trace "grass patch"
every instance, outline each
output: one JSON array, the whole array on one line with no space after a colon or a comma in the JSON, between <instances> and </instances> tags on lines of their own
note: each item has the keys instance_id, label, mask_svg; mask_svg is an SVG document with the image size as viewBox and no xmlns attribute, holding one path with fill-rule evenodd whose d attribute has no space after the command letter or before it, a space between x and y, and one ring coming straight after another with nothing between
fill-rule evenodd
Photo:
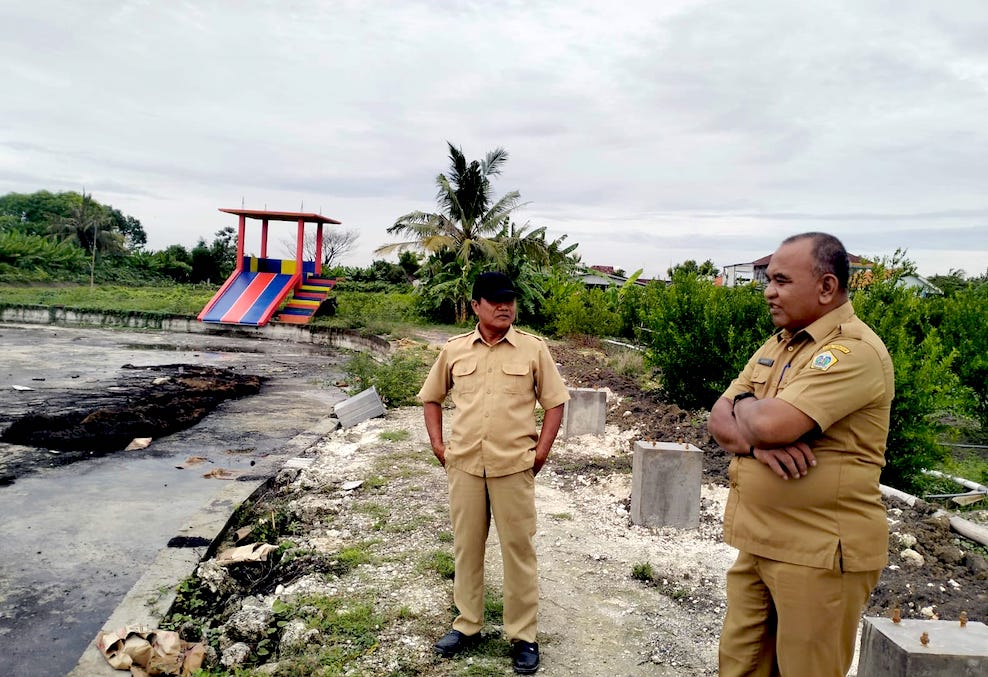
<instances>
[{"instance_id":1,"label":"grass patch","mask_svg":"<svg viewBox=\"0 0 988 677\"><path fill-rule=\"evenodd\" d=\"M455 564L453 555L447 551L441 550L436 550L426 555L420 560L419 569L423 571L433 571L443 578L449 579L453 579L455 570Z\"/></svg>"},{"instance_id":2,"label":"grass patch","mask_svg":"<svg viewBox=\"0 0 988 677\"><path fill-rule=\"evenodd\" d=\"M486 624L501 625L503 622L503 596L501 591L490 587L486 587L484 601L484 618Z\"/></svg>"},{"instance_id":3,"label":"grass patch","mask_svg":"<svg viewBox=\"0 0 988 677\"><path fill-rule=\"evenodd\" d=\"M406 479L428 473L430 459L435 459L431 451L427 452L420 450L406 450L395 453L391 453L375 458L371 466L372 470L383 478L392 479Z\"/></svg>"},{"instance_id":4,"label":"grass patch","mask_svg":"<svg viewBox=\"0 0 988 677\"><path fill-rule=\"evenodd\" d=\"M383 529L387 524L390 515L390 511L387 506L380 503L372 502L367 502L354 505L353 510L361 514L367 515L375 520L372 529L378 531Z\"/></svg>"},{"instance_id":5,"label":"grass patch","mask_svg":"<svg viewBox=\"0 0 988 677\"><path fill-rule=\"evenodd\" d=\"M321 639L317 650L292 660L293 675L342 675L359 658L377 648L379 635L386 622L385 617L376 611L371 598L314 595L301 597L285 607L284 617L301 619L308 627L320 630Z\"/></svg>"},{"instance_id":6,"label":"grass patch","mask_svg":"<svg viewBox=\"0 0 988 677\"><path fill-rule=\"evenodd\" d=\"M180 285L156 284L146 287L123 285L102 285L91 288L87 285L31 286L0 285L0 301L9 304L61 306L78 309L121 312L152 312L196 316L217 291L218 285Z\"/></svg>"},{"instance_id":7,"label":"grass patch","mask_svg":"<svg viewBox=\"0 0 988 677\"><path fill-rule=\"evenodd\" d=\"M559 513L553 513L548 516L559 521L567 521L573 519L573 515L568 512L563 512Z\"/></svg>"},{"instance_id":8,"label":"grass patch","mask_svg":"<svg viewBox=\"0 0 988 677\"><path fill-rule=\"evenodd\" d=\"M452 531L442 531L437 535L437 539L442 543L448 543L452 544L454 539Z\"/></svg>"},{"instance_id":9,"label":"grass patch","mask_svg":"<svg viewBox=\"0 0 988 677\"><path fill-rule=\"evenodd\" d=\"M366 541L356 545L346 547L336 553L335 558L341 565L344 573L348 573L352 571L362 564L369 564L376 563L377 559L370 550L377 541Z\"/></svg>"},{"instance_id":10,"label":"grass patch","mask_svg":"<svg viewBox=\"0 0 988 677\"><path fill-rule=\"evenodd\" d=\"M395 522L389 523L384 527L384 531L390 533L406 533L414 531L420 527L431 523L433 519L426 515L414 515L408 520L401 522Z\"/></svg>"},{"instance_id":11,"label":"grass patch","mask_svg":"<svg viewBox=\"0 0 988 677\"><path fill-rule=\"evenodd\" d=\"M410 433L405 430L397 430L395 431L387 431L379 434L379 438L386 441L404 441L410 439Z\"/></svg>"}]
</instances>

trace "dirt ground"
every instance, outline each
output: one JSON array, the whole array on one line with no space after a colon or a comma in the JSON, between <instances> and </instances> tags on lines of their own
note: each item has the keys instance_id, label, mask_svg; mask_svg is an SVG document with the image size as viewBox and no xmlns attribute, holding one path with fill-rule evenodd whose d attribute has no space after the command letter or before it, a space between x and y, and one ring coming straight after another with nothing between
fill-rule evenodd
<instances>
[{"instance_id":1,"label":"dirt ground","mask_svg":"<svg viewBox=\"0 0 988 677\"><path fill-rule=\"evenodd\" d=\"M885 570L866 611L869 615L886 615L896 606L900 606L903 617L922 618L932 614L945 619L955 619L964 610L971 619L988 620L988 564L985 559L986 551L952 534L946 517L933 517L938 507L921 501L913 507L894 499L886 500L890 517L889 567ZM581 347L572 343L554 345L554 354L571 387L607 387L619 398L609 418L623 428L636 428L641 434L639 439L684 440L704 450L704 480L726 486L730 455L719 448L706 430L705 412L686 412L673 405L663 403L657 394L642 393L633 379L616 374L606 366L605 354L599 344ZM911 535L917 540L910 548L922 555L925 563L921 568L905 563L900 553L912 542ZM984 510L967 517L984 522L988 516Z\"/></svg>"},{"instance_id":2,"label":"dirt ground","mask_svg":"<svg viewBox=\"0 0 988 677\"><path fill-rule=\"evenodd\" d=\"M705 412L686 412L640 390L633 379L611 372L600 345L553 343L553 351L569 386L609 389L606 435L559 439L537 483L541 602L540 627L544 675L716 675L716 642L725 607L724 576L736 553L720 541L728 459L706 433ZM172 620L188 640L217 639L221 652L243 643L248 653L258 646L257 624L236 611L308 593L344 597L352 606L367 601L383 619L371 650L357 650L347 658L347 675L427 675L510 674L498 617L489 618L482 647L454 661L434 657L430 645L451 623L451 582L430 566L438 554L450 552L444 474L430 455L419 408L408 406L327 437L308 452L310 467L283 470L269 490L236 525L276 530L278 539L289 539L305 554L276 564L243 564L220 573L208 561L199 571L210 584L180 596ZM890 505L890 563L865 613L888 616L897 605L904 617L956 619L963 610L971 620L988 621L988 570L983 551L960 539L926 506ZM697 530L647 529L630 523L631 449L639 439L682 440L705 450L700 525ZM300 648L287 646L285 633L279 662L267 663L265 675L315 674ZM492 529L487 558L488 595L497 596L500 574L496 532ZM900 554L907 544L926 561L919 567L908 564ZM326 629L306 636L310 647L326 640ZM222 652L213 657L233 666L236 660ZM251 541L230 538L224 547ZM247 664L266 660L252 655Z\"/></svg>"}]
</instances>

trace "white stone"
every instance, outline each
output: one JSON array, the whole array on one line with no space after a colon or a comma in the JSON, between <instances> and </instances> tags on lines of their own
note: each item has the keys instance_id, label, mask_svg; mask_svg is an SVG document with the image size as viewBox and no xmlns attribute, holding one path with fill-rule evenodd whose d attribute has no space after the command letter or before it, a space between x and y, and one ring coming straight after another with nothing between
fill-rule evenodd
<instances>
[{"instance_id":1,"label":"white stone","mask_svg":"<svg viewBox=\"0 0 988 677\"><path fill-rule=\"evenodd\" d=\"M906 548L911 548L916 545L917 541L916 537L911 534L901 532L896 534L897 539L902 546Z\"/></svg>"},{"instance_id":2,"label":"white stone","mask_svg":"<svg viewBox=\"0 0 988 677\"><path fill-rule=\"evenodd\" d=\"M915 567L921 567L925 565L925 560L921 554L912 549L906 548L900 552L900 556L906 563Z\"/></svg>"},{"instance_id":3,"label":"white stone","mask_svg":"<svg viewBox=\"0 0 988 677\"><path fill-rule=\"evenodd\" d=\"M242 665L250 655L251 651L249 646L241 641L230 646L222 653L221 664L227 667L234 667Z\"/></svg>"}]
</instances>

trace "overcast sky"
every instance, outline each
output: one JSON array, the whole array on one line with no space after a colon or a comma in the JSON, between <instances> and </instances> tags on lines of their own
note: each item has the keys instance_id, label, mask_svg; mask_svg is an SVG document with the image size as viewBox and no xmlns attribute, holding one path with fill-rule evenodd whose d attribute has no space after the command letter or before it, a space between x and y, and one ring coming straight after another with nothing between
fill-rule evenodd
<instances>
[{"instance_id":1,"label":"overcast sky","mask_svg":"<svg viewBox=\"0 0 988 677\"><path fill-rule=\"evenodd\" d=\"M684 259L711 260L720 267L770 254L785 235L812 230L832 231L855 254L875 258L902 248L927 276L959 268L974 276L988 271L988 10L985 0L837 0L806 3L789 0L495 1L222 1L0 0L0 193L80 190L141 220L153 249L207 239L237 219L216 211L222 207L319 212L359 232L358 246L344 264L367 266L377 246L393 241L385 229L407 211L435 209L435 175L448 169L447 140L473 160L500 146L511 156L494 186L498 195L517 189L525 202L515 221L546 226L552 238L566 234L588 265L610 265L656 278Z\"/></svg>"}]
</instances>

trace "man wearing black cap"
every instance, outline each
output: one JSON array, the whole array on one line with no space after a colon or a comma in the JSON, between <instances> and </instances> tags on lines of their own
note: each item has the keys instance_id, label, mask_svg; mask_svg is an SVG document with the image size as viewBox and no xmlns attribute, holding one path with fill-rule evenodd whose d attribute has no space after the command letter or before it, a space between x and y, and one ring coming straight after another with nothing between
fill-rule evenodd
<instances>
[{"instance_id":1,"label":"man wearing black cap","mask_svg":"<svg viewBox=\"0 0 988 677\"><path fill-rule=\"evenodd\" d=\"M479 275L474 283L471 306L479 321L473 331L450 338L440 353L418 395L424 404L425 422L434 454L447 471L455 559L454 602L459 611L452 628L433 648L440 656L451 657L477 644L484 621L484 559L491 515L498 531L504 570L503 616L505 633L511 642L513 667L518 674L532 674L539 669L539 648L536 641L538 600L537 562L533 539L536 529L534 478L544 464L559 429L568 392L543 339L514 328L517 294L511 280L502 273L490 272ZM448 442L444 440L442 404L449 394L456 412ZM534 409L537 400L545 411L541 432L536 432Z\"/></svg>"}]
</instances>

